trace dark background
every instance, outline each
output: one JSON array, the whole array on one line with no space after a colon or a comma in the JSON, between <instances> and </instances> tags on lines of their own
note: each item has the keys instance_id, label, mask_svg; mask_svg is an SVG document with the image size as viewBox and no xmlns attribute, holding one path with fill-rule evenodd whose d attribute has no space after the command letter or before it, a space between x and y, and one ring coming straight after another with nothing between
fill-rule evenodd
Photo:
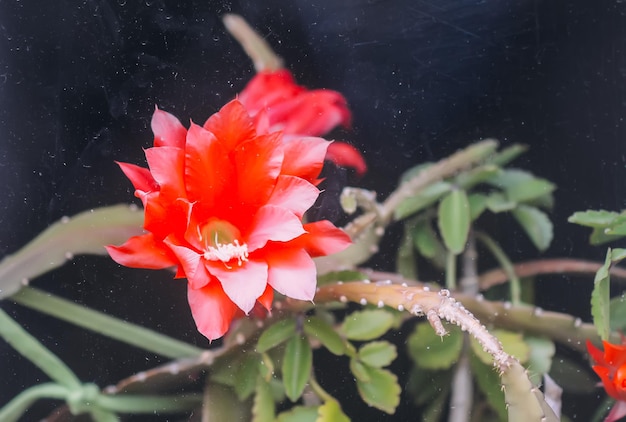
<instances>
[{"instance_id":1,"label":"dark background","mask_svg":"<svg viewBox=\"0 0 626 422\"><path fill-rule=\"evenodd\" d=\"M586 231L565 222L572 212L589 208L623 209L626 196L625 124L626 108L626 5L619 1L560 0L426 1L409 0L223 1L100 0L40 2L0 1L0 256L13 252L55 220L97 206L132 201L132 188L112 160L143 163L143 149L152 143L149 121L155 104L181 118L202 122L241 89L254 73L249 59L223 28L219 17L226 12L240 13L263 34L303 85L336 89L346 95L354 114L352 131L335 131L334 136L351 142L364 152L371 171L357 184L377 190L382 198L391 191L402 171L419 162L441 158L477 139L494 136L505 144L520 142L532 147L516 164L556 183L555 242L545 255L601 259L606 250L587 246ZM35 285L203 346L205 340L196 333L186 304L184 284L166 273L123 269L105 258L80 257L61 269L38 279ZM83 380L108 385L131 373L157 365L162 360L6 303L2 305L50 348L66 359ZM539 300L543 307L588 315L589 281L557 277L542 289ZM0 403L46 377L4 345L0 346ZM514 260L538 256L523 235L506 220L496 220L493 228ZM347 404L351 417L369 420L404 420L415 412L408 403L401 407L395 419L367 408L356 399ZM372 265L393 270L392 254L382 254ZM336 380L338 387L354 394L348 373ZM570 417L585 421L584 411L575 408ZM394 244L393 233L384 240Z\"/></svg>"}]
</instances>

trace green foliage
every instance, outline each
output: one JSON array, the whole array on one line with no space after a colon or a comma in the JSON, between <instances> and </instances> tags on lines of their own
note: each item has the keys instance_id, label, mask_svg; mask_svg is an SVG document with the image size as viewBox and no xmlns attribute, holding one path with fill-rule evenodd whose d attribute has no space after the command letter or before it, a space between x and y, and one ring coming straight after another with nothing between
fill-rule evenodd
<instances>
[{"instance_id":1,"label":"green foliage","mask_svg":"<svg viewBox=\"0 0 626 422\"><path fill-rule=\"evenodd\" d=\"M311 374L313 354L306 337L300 335L296 335L289 340L286 345L282 368L283 380L286 396L293 402L297 401L301 395Z\"/></svg>"},{"instance_id":2,"label":"green foliage","mask_svg":"<svg viewBox=\"0 0 626 422\"><path fill-rule=\"evenodd\" d=\"M309 336L317 340L332 353L336 355L343 355L345 351L345 344L343 340L331 325L319 317L313 316L309 316L305 318L303 328L304 332Z\"/></svg>"},{"instance_id":3,"label":"green foliage","mask_svg":"<svg viewBox=\"0 0 626 422\"><path fill-rule=\"evenodd\" d=\"M614 249L608 248L604 264L597 270L594 280L594 287L591 298L591 311L594 324L602 340L608 340L612 323L611 314L611 304L613 303L610 299L610 272L611 265L615 264L626 258L626 249ZM619 306L615 312L622 312L622 306ZM617 321L612 324L618 324Z\"/></svg>"},{"instance_id":4,"label":"green foliage","mask_svg":"<svg viewBox=\"0 0 626 422\"><path fill-rule=\"evenodd\" d=\"M358 390L362 398L366 403L387 413L393 414L400 401L401 388L398 383L397 377L393 373L388 370L375 367L363 364L363 369L367 375L367 381L357 378L356 382Z\"/></svg>"},{"instance_id":5,"label":"green foliage","mask_svg":"<svg viewBox=\"0 0 626 422\"><path fill-rule=\"evenodd\" d=\"M620 239L626 235L626 211L617 212L602 210L587 210L589 211L577 212L567 218L569 222L592 228L592 232L590 236L590 243L594 245L598 245L614 241Z\"/></svg>"},{"instance_id":6,"label":"green foliage","mask_svg":"<svg viewBox=\"0 0 626 422\"><path fill-rule=\"evenodd\" d=\"M376 309L374 310L366 310L353 312L346 317L341 328L341 330L348 339L354 340L365 341L375 339L383 335L393 326L394 318L390 312L382 309Z\"/></svg>"},{"instance_id":7,"label":"green foliage","mask_svg":"<svg viewBox=\"0 0 626 422\"><path fill-rule=\"evenodd\" d=\"M284 342L295 334L296 326L295 319L283 319L267 328L260 337L257 343L256 350L257 352L262 353Z\"/></svg>"},{"instance_id":8,"label":"green foliage","mask_svg":"<svg viewBox=\"0 0 626 422\"><path fill-rule=\"evenodd\" d=\"M504 398L504 394L501 387L498 373L491 363L485 363L484 360L475 354L470 356L470 366L478 387L483 394L490 408L495 411L500 421L507 422L507 415L506 404Z\"/></svg>"},{"instance_id":9,"label":"green foliage","mask_svg":"<svg viewBox=\"0 0 626 422\"><path fill-rule=\"evenodd\" d=\"M470 209L466 193L462 190L453 190L440 202L438 212L438 226L446 247L454 254L460 254L465 248L470 227Z\"/></svg>"},{"instance_id":10,"label":"green foliage","mask_svg":"<svg viewBox=\"0 0 626 422\"><path fill-rule=\"evenodd\" d=\"M525 231L537 249L544 252L549 246L553 237L553 226L547 215L536 207L520 205L512 212L515 218Z\"/></svg>"},{"instance_id":11,"label":"green foliage","mask_svg":"<svg viewBox=\"0 0 626 422\"><path fill-rule=\"evenodd\" d=\"M408 349L409 355L417 365L421 368L432 370L447 369L451 367L458 361L463 345L463 335L459 328L453 326L449 327L449 334L442 338L437 335L427 322L423 322L416 325L414 332L408 336Z\"/></svg>"},{"instance_id":12,"label":"green foliage","mask_svg":"<svg viewBox=\"0 0 626 422\"><path fill-rule=\"evenodd\" d=\"M318 417L316 422L350 422L350 420L343 412L338 402L334 399L330 399L318 408Z\"/></svg>"},{"instance_id":13,"label":"green foliage","mask_svg":"<svg viewBox=\"0 0 626 422\"><path fill-rule=\"evenodd\" d=\"M395 345L385 341L377 341L375 342L367 343L358 350L358 359L365 364L370 366L379 368L387 366L397 357L397 353Z\"/></svg>"},{"instance_id":14,"label":"green foliage","mask_svg":"<svg viewBox=\"0 0 626 422\"><path fill-rule=\"evenodd\" d=\"M275 413L275 404L270 385L259 377L256 384L255 393L252 409L252 422L274 422L276 418Z\"/></svg>"}]
</instances>

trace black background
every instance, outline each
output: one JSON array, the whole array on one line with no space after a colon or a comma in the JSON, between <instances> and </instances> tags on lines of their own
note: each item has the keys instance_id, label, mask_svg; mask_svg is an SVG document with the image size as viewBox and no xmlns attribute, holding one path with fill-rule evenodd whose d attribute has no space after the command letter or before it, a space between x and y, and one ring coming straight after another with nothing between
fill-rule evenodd
<instances>
[{"instance_id":1,"label":"black background","mask_svg":"<svg viewBox=\"0 0 626 422\"><path fill-rule=\"evenodd\" d=\"M335 137L350 141L363 151L371 170L358 184L388 195L402 171L419 162L439 159L475 140L493 136L506 145L518 141L532 147L516 164L556 183L555 241L546 255L601 259L605 249L588 247L584 230L565 221L572 212L589 208L620 210L626 198L625 122L626 110L626 5L619 1L555 0L438 1L392 0L242 1L238 2L97 0L41 2L0 0L0 256L11 253L57 219L97 206L131 201L132 189L112 160L143 163L143 149L152 143L149 121L155 104L185 120L201 122L242 89L253 73L250 61L223 28L219 17L226 12L240 13L263 34L303 85L336 89L346 96L354 113L352 130L332 133ZM186 304L184 284L166 273L124 269L104 258L79 257L62 269L38 279L35 285L203 346L206 341L196 333ZM64 357L82 380L108 385L133 372L154 366L162 360L5 303L4 307L55 352ZM538 301L546 308L575 312L588 319L589 281L556 276L543 286ZM18 391L46 378L5 345L0 345L0 402L4 403ZM504 220L493 220L492 227L515 261L538 256L520 231ZM367 420L400 420L416 413L408 404L402 406L395 419L359 405L357 398L348 405L351 416L368 415ZM372 263L380 269L393 269L393 246ZM336 378L337 389L355 395L348 373ZM574 408L569 417L585 421L584 411ZM384 241L394 245L393 231Z\"/></svg>"}]
</instances>

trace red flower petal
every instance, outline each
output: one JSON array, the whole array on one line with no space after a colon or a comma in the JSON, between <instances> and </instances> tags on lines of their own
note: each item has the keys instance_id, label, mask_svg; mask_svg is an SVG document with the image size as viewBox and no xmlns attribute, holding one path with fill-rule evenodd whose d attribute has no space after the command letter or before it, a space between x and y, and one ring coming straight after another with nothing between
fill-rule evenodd
<instances>
[{"instance_id":1,"label":"red flower petal","mask_svg":"<svg viewBox=\"0 0 626 422\"><path fill-rule=\"evenodd\" d=\"M296 238L305 233L300 219L293 213L282 208L271 205L267 205L260 208L253 218L251 228L246 240L249 252L251 253L257 249L262 248L269 241L286 242Z\"/></svg>"},{"instance_id":2,"label":"red flower petal","mask_svg":"<svg viewBox=\"0 0 626 422\"><path fill-rule=\"evenodd\" d=\"M267 261L269 266L269 273L268 282L275 290L288 297L301 300L311 301L315 294L317 281L316 276L316 268L312 259L304 250L288 248L282 249L277 249L272 252L265 255Z\"/></svg>"},{"instance_id":3,"label":"red flower petal","mask_svg":"<svg viewBox=\"0 0 626 422\"><path fill-rule=\"evenodd\" d=\"M134 268L162 269L174 266L178 264L177 259L167 246L162 243L164 242L157 241L152 233L149 233L144 235L131 237L122 246L115 246L111 245L106 247L107 251L114 261L122 265Z\"/></svg>"},{"instance_id":4,"label":"red flower petal","mask_svg":"<svg viewBox=\"0 0 626 422\"><path fill-rule=\"evenodd\" d=\"M154 141L154 147L168 146L180 148L184 148L186 135L187 131L177 118L170 114L155 107L155 111L152 118L151 125L152 130L155 136Z\"/></svg>"},{"instance_id":5,"label":"red flower petal","mask_svg":"<svg viewBox=\"0 0 626 422\"><path fill-rule=\"evenodd\" d=\"M166 242L178 259L189 282L190 287L193 289L199 289L207 285L212 279L211 275L207 270L204 264L203 255L189 248L172 244L168 242Z\"/></svg>"},{"instance_id":6,"label":"red flower petal","mask_svg":"<svg viewBox=\"0 0 626 422\"><path fill-rule=\"evenodd\" d=\"M222 337L228 330L233 319L238 312L237 306L231 302L222 289L220 283L215 281L208 284L201 289L188 288L188 300L192 314L199 332L210 340L212 340Z\"/></svg>"},{"instance_id":7,"label":"red flower petal","mask_svg":"<svg viewBox=\"0 0 626 422\"><path fill-rule=\"evenodd\" d=\"M353 146L349 144L341 142L334 142L329 145L326 155L326 159L341 167L347 167L354 168L359 177L363 176L367 170L366 162L360 152Z\"/></svg>"},{"instance_id":8,"label":"red flower petal","mask_svg":"<svg viewBox=\"0 0 626 422\"><path fill-rule=\"evenodd\" d=\"M238 194L239 205L243 206L250 205L258 207L266 202L274 188L276 180L280 173L284 156L282 145L282 135L278 133L260 136L240 144L234 152L233 159L236 165L236 187Z\"/></svg>"},{"instance_id":9,"label":"red flower petal","mask_svg":"<svg viewBox=\"0 0 626 422\"><path fill-rule=\"evenodd\" d=\"M256 136L256 131L253 122L244 106L237 100L233 100L228 103L217 113L211 116L205 123L203 127L212 133L219 139L223 146L228 151L232 151L241 143Z\"/></svg>"},{"instance_id":10,"label":"red flower petal","mask_svg":"<svg viewBox=\"0 0 626 422\"><path fill-rule=\"evenodd\" d=\"M305 224L304 227L307 233L296 239L297 244L302 246L313 257L328 255L339 252L347 248L352 243L350 238L347 234L327 220L322 220L316 222Z\"/></svg>"},{"instance_id":11,"label":"red flower petal","mask_svg":"<svg viewBox=\"0 0 626 422\"><path fill-rule=\"evenodd\" d=\"M250 260L240 266L226 267L225 263L218 261L205 261L210 273L220 281L223 290L232 302L240 309L247 314L251 311L259 297L265 292L268 275L268 267L266 262Z\"/></svg>"},{"instance_id":12,"label":"red flower petal","mask_svg":"<svg viewBox=\"0 0 626 422\"><path fill-rule=\"evenodd\" d=\"M312 183L315 182L322 168L327 149L331 143L321 138L309 137L284 137L284 159L281 174L300 177Z\"/></svg>"},{"instance_id":13,"label":"red flower petal","mask_svg":"<svg viewBox=\"0 0 626 422\"><path fill-rule=\"evenodd\" d=\"M257 300L268 312L271 311L272 304L274 295L274 291L272 287L268 284L266 287L265 291L263 293Z\"/></svg>"},{"instance_id":14,"label":"red flower petal","mask_svg":"<svg viewBox=\"0 0 626 422\"><path fill-rule=\"evenodd\" d=\"M610 366L619 367L626 363L626 346L616 345L603 341L604 351L604 361Z\"/></svg>"},{"instance_id":15,"label":"red flower petal","mask_svg":"<svg viewBox=\"0 0 626 422\"><path fill-rule=\"evenodd\" d=\"M127 163L120 162L116 162L124 173L132 183L137 192L136 196L141 198L141 194L153 191L159 191L159 186L148 169Z\"/></svg>"},{"instance_id":16,"label":"red flower petal","mask_svg":"<svg viewBox=\"0 0 626 422\"><path fill-rule=\"evenodd\" d=\"M321 89L302 93L296 97L268 107L270 115L270 126L276 130L282 130L286 133L302 135L317 136L324 135L340 124L349 127L351 119L351 115L344 97L339 93L334 91Z\"/></svg>"},{"instance_id":17,"label":"red flower petal","mask_svg":"<svg viewBox=\"0 0 626 422\"><path fill-rule=\"evenodd\" d=\"M212 133L193 123L188 132L186 145L185 178L188 197L191 202L197 202L201 208L208 208L216 206L218 201L224 202L230 195L227 190L235 179L234 169L228 156L228 152Z\"/></svg>"},{"instance_id":18,"label":"red flower petal","mask_svg":"<svg viewBox=\"0 0 626 422\"><path fill-rule=\"evenodd\" d=\"M312 184L300 178L292 176L280 175L270 197L267 201L268 205L273 205L284 208L291 211L300 218L315 202L320 193L319 189Z\"/></svg>"},{"instance_id":19,"label":"red flower petal","mask_svg":"<svg viewBox=\"0 0 626 422\"><path fill-rule=\"evenodd\" d=\"M149 195L144 203L145 212L144 223L144 228L154 234L157 239L163 239L174 234L178 237L182 237L186 229L188 216L190 212L192 204L183 198L177 198L170 201L161 201L160 195Z\"/></svg>"},{"instance_id":20,"label":"red flower petal","mask_svg":"<svg viewBox=\"0 0 626 422\"><path fill-rule=\"evenodd\" d=\"M146 158L153 178L159 184L161 195L174 199L178 197L182 198L186 197L184 174L185 153L183 149L171 147L158 147L146 149L145 152Z\"/></svg>"}]
</instances>

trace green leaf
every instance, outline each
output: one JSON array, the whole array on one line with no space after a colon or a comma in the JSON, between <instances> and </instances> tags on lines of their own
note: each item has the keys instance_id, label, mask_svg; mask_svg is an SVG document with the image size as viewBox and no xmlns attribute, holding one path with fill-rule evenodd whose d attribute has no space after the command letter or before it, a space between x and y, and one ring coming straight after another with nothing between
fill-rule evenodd
<instances>
[{"instance_id":1,"label":"green leaf","mask_svg":"<svg viewBox=\"0 0 626 422\"><path fill-rule=\"evenodd\" d=\"M365 365L356 359L351 359L349 364L350 370L355 377L355 378L364 382L368 382L371 380L369 374Z\"/></svg>"},{"instance_id":2,"label":"green leaf","mask_svg":"<svg viewBox=\"0 0 626 422\"><path fill-rule=\"evenodd\" d=\"M525 336L525 341L530 349L530 353L527 365L529 373L529 376L534 385L540 385L543 380L543 374L549 373L555 352L555 344L550 338L541 337Z\"/></svg>"},{"instance_id":3,"label":"green leaf","mask_svg":"<svg viewBox=\"0 0 626 422\"><path fill-rule=\"evenodd\" d=\"M437 202L442 196L451 191L451 184L446 182L441 181L433 184L425 188L417 195L406 199L399 204L395 211L394 215L396 220L401 220Z\"/></svg>"},{"instance_id":4,"label":"green leaf","mask_svg":"<svg viewBox=\"0 0 626 422\"><path fill-rule=\"evenodd\" d=\"M609 247L606 257L604 265L597 270L594 280L594 288L591 297L591 311L594 324L602 340L607 340L610 332L610 280L609 271L611 263L611 250Z\"/></svg>"},{"instance_id":5,"label":"green leaf","mask_svg":"<svg viewBox=\"0 0 626 422\"><path fill-rule=\"evenodd\" d=\"M412 233L415 226L415 222L408 220L404 223L402 240L396 254L396 272L398 273L407 279L418 279L417 272L417 265L415 253L414 240Z\"/></svg>"},{"instance_id":6,"label":"green leaf","mask_svg":"<svg viewBox=\"0 0 626 422\"><path fill-rule=\"evenodd\" d=\"M543 179L539 179L535 178L526 182L507 189L507 195L511 200L519 203L531 201L544 196L554 191L555 185Z\"/></svg>"},{"instance_id":7,"label":"green leaf","mask_svg":"<svg viewBox=\"0 0 626 422\"><path fill-rule=\"evenodd\" d=\"M366 344L359 349L357 356L362 362L370 366L377 367L381 367L388 366L397 356L396 346L386 341L377 341Z\"/></svg>"},{"instance_id":8,"label":"green leaf","mask_svg":"<svg viewBox=\"0 0 626 422\"><path fill-rule=\"evenodd\" d=\"M419 253L426 258L437 261L437 265L443 266L444 264L443 258L447 253L445 248L432 227L429 221L422 221L416 225L413 234L415 246Z\"/></svg>"},{"instance_id":9,"label":"green leaf","mask_svg":"<svg viewBox=\"0 0 626 422\"><path fill-rule=\"evenodd\" d=\"M622 248L613 248L611 252L611 260L613 264L616 264L625 259L626 259L626 249Z\"/></svg>"},{"instance_id":10,"label":"green leaf","mask_svg":"<svg viewBox=\"0 0 626 422\"><path fill-rule=\"evenodd\" d=\"M468 201L470 209L470 217L471 221L475 220L484 212L487 207L487 202L488 198L487 195L480 193L474 193L469 195L468 196Z\"/></svg>"},{"instance_id":11,"label":"green leaf","mask_svg":"<svg viewBox=\"0 0 626 422\"><path fill-rule=\"evenodd\" d=\"M263 353L285 341L295 335L296 325L296 320L287 318L279 321L267 328L260 336L255 350L260 353Z\"/></svg>"},{"instance_id":12,"label":"green leaf","mask_svg":"<svg viewBox=\"0 0 626 422\"><path fill-rule=\"evenodd\" d=\"M626 234L626 222L622 222L611 227L605 229L605 233L609 235L618 236L625 236Z\"/></svg>"},{"instance_id":13,"label":"green leaf","mask_svg":"<svg viewBox=\"0 0 626 422\"><path fill-rule=\"evenodd\" d=\"M363 400L368 404L389 414L393 414L400 401L400 397L401 389L397 382L397 378L394 374L387 370L363 365L369 375L370 381L366 382L356 379L357 388Z\"/></svg>"},{"instance_id":14,"label":"green leaf","mask_svg":"<svg viewBox=\"0 0 626 422\"><path fill-rule=\"evenodd\" d=\"M611 299L609 308L610 322L610 331L622 331L626 330L626 295L623 293L622 295L615 297Z\"/></svg>"},{"instance_id":15,"label":"green leaf","mask_svg":"<svg viewBox=\"0 0 626 422\"><path fill-rule=\"evenodd\" d=\"M591 233L589 241L591 245L600 245L617 240L622 238L624 236L618 235L612 235L606 233L606 228L594 228Z\"/></svg>"},{"instance_id":16,"label":"green leaf","mask_svg":"<svg viewBox=\"0 0 626 422\"><path fill-rule=\"evenodd\" d=\"M417 366L427 369L447 369L457 362L461 352L463 341L463 337L461 331L455 327L450 327L449 334L442 338L438 336L427 322L417 324L414 331L408 338L408 351L410 356L415 362Z\"/></svg>"},{"instance_id":17,"label":"green leaf","mask_svg":"<svg viewBox=\"0 0 626 422\"><path fill-rule=\"evenodd\" d=\"M525 363L528 361L530 354L530 348L521 333L509 331L501 329L496 329L491 331L491 332L502 344L504 351L518 359L521 363ZM478 358L487 365L493 365L493 359L492 355L484 351L481 345L472 336L471 343L472 349Z\"/></svg>"},{"instance_id":18,"label":"green leaf","mask_svg":"<svg viewBox=\"0 0 626 422\"><path fill-rule=\"evenodd\" d=\"M589 210L587 211L577 212L573 214L568 218L568 222L594 228L604 228L610 226L611 224L620 214L616 212L603 210Z\"/></svg>"},{"instance_id":19,"label":"green leaf","mask_svg":"<svg viewBox=\"0 0 626 422\"><path fill-rule=\"evenodd\" d=\"M299 399L310 376L312 365L312 351L306 337L297 335L293 337L288 341L286 346L282 368L283 380L287 397L293 402Z\"/></svg>"},{"instance_id":20,"label":"green leaf","mask_svg":"<svg viewBox=\"0 0 626 422\"><path fill-rule=\"evenodd\" d=\"M451 191L440 203L438 213L438 224L442 237L447 248L454 254L460 254L465 248L470 227L470 212L468 199L465 191L459 189Z\"/></svg>"},{"instance_id":21,"label":"green leaf","mask_svg":"<svg viewBox=\"0 0 626 422\"><path fill-rule=\"evenodd\" d=\"M468 190L481 183L486 181L491 178L499 171L499 167L489 164L488 164L460 173L454 180L454 185L465 190Z\"/></svg>"},{"instance_id":22,"label":"green leaf","mask_svg":"<svg viewBox=\"0 0 626 422\"><path fill-rule=\"evenodd\" d=\"M499 152L492 155L486 162L499 166L503 166L507 164L516 158L520 155L528 150L528 146L521 144L515 144L503 149Z\"/></svg>"},{"instance_id":23,"label":"green leaf","mask_svg":"<svg viewBox=\"0 0 626 422\"><path fill-rule=\"evenodd\" d=\"M280 413L277 419L277 422L316 422L318 418L318 412L319 406L296 406L288 411Z\"/></svg>"},{"instance_id":24,"label":"green leaf","mask_svg":"<svg viewBox=\"0 0 626 422\"><path fill-rule=\"evenodd\" d=\"M394 320L393 316L390 312L380 309L374 310L366 310L353 312L346 317L342 326L342 331L348 339L352 340L365 341L375 339L383 335L392 327Z\"/></svg>"},{"instance_id":25,"label":"green leaf","mask_svg":"<svg viewBox=\"0 0 626 422\"><path fill-rule=\"evenodd\" d=\"M319 407L318 412L318 417L316 422L350 422L350 420L343 412L338 402L333 399L328 399L323 405Z\"/></svg>"},{"instance_id":26,"label":"green leaf","mask_svg":"<svg viewBox=\"0 0 626 422\"><path fill-rule=\"evenodd\" d=\"M259 377L259 356L255 354L246 354L238 365L235 374L235 378L234 389L239 399L243 401L250 396L255 389L257 384L257 380Z\"/></svg>"},{"instance_id":27,"label":"green leaf","mask_svg":"<svg viewBox=\"0 0 626 422\"><path fill-rule=\"evenodd\" d=\"M490 407L498 414L499 420L504 421L508 421L505 398L502 389L499 376L492 364L487 364L480 358L475 355L471 355L470 360L470 364L474 377L479 388L484 395Z\"/></svg>"},{"instance_id":28,"label":"green leaf","mask_svg":"<svg viewBox=\"0 0 626 422\"><path fill-rule=\"evenodd\" d=\"M259 377L257 380L256 389L252 410L252 422L274 422L276 418L275 413L275 404L269 384Z\"/></svg>"},{"instance_id":29,"label":"green leaf","mask_svg":"<svg viewBox=\"0 0 626 422\"><path fill-rule=\"evenodd\" d=\"M545 213L534 207L523 205L519 205L512 213L515 218L525 231L537 249L544 252L549 246L553 237L553 225Z\"/></svg>"},{"instance_id":30,"label":"green leaf","mask_svg":"<svg viewBox=\"0 0 626 422\"><path fill-rule=\"evenodd\" d=\"M495 192L488 195L486 203L486 207L491 211L495 213L510 211L516 208L518 204L516 202L512 201L501 192Z\"/></svg>"},{"instance_id":31,"label":"green leaf","mask_svg":"<svg viewBox=\"0 0 626 422\"><path fill-rule=\"evenodd\" d=\"M343 355L345 352L345 344L343 340L330 324L315 316L310 316L305 318L303 329L306 334L315 338L331 352L336 355Z\"/></svg>"}]
</instances>

